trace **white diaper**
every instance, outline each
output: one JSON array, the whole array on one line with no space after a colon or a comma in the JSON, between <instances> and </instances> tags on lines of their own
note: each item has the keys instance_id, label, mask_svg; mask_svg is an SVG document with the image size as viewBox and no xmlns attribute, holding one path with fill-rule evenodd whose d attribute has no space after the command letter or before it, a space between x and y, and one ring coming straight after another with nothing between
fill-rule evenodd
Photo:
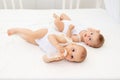
<instances>
[{"instance_id":1,"label":"white diaper","mask_svg":"<svg viewBox=\"0 0 120 80\"><path fill-rule=\"evenodd\" d=\"M57 49L49 42L48 37L49 34L53 34L54 33L54 29L50 28L52 29L48 29L48 32L43 38L35 40L36 42L42 50L46 53L52 54L57 52Z\"/></svg>"}]
</instances>

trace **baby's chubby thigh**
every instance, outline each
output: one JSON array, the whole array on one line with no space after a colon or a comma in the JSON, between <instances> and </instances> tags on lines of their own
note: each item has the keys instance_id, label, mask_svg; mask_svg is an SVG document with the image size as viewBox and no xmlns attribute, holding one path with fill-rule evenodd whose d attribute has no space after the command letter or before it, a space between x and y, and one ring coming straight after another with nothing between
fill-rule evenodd
<instances>
[{"instance_id":1,"label":"baby's chubby thigh","mask_svg":"<svg viewBox=\"0 0 120 80\"><path fill-rule=\"evenodd\" d=\"M36 40L42 39L48 32L48 29L47 28L43 28L35 31L34 30L31 36L30 42L38 45L36 42Z\"/></svg>"},{"instance_id":2,"label":"baby's chubby thigh","mask_svg":"<svg viewBox=\"0 0 120 80\"><path fill-rule=\"evenodd\" d=\"M35 40L37 39L41 39L42 38L48 33L48 29L47 28L44 28L34 31L33 36Z\"/></svg>"}]
</instances>

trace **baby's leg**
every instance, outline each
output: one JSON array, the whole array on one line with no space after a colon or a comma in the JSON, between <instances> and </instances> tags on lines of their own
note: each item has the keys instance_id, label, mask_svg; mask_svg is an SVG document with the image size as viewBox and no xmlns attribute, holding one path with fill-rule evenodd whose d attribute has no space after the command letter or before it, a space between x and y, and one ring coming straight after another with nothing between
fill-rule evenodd
<instances>
[{"instance_id":1,"label":"baby's leg","mask_svg":"<svg viewBox=\"0 0 120 80\"><path fill-rule=\"evenodd\" d=\"M60 20L60 17L56 14L54 12L53 17L55 20L57 19Z\"/></svg>"},{"instance_id":2,"label":"baby's leg","mask_svg":"<svg viewBox=\"0 0 120 80\"><path fill-rule=\"evenodd\" d=\"M9 36L12 35L17 34L18 35L25 40L30 43L37 45L35 41L36 39L44 37L47 32L47 29L41 29L36 31L28 30L30 29L20 28L13 28L8 30L8 34Z\"/></svg>"},{"instance_id":3,"label":"baby's leg","mask_svg":"<svg viewBox=\"0 0 120 80\"><path fill-rule=\"evenodd\" d=\"M53 37L51 38L57 40L55 41L51 40L54 42L61 43L67 43L67 41L64 36L65 35L58 35L53 34L49 35L49 38Z\"/></svg>"},{"instance_id":4,"label":"baby's leg","mask_svg":"<svg viewBox=\"0 0 120 80\"><path fill-rule=\"evenodd\" d=\"M57 27L58 31L62 32L64 29L64 24L61 20L57 19L55 19L54 22L55 26Z\"/></svg>"},{"instance_id":5,"label":"baby's leg","mask_svg":"<svg viewBox=\"0 0 120 80\"><path fill-rule=\"evenodd\" d=\"M67 41L64 36L65 35L55 35L56 38L59 43L67 43Z\"/></svg>"},{"instance_id":6,"label":"baby's leg","mask_svg":"<svg viewBox=\"0 0 120 80\"><path fill-rule=\"evenodd\" d=\"M60 45L58 44L61 43L65 43L66 41L67 40L63 39L63 37L58 36L54 34L52 34L48 36L48 38L51 44L57 48L60 53L63 53L64 52L64 48Z\"/></svg>"},{"instance_id":7,"label":"baby's leg","mask_svg":"<svg viewBox=\"0 0 120 80\"><path fill-rule=\"evenodd\" d=\"M62 32L64 29L64 22L63 24L62 20L72 20L65 14L63 13L59 16L61 17L57 16L59 15L53 14L54 19L55 17L54 23L58 30L58 31Z\"/></svg>"}]
</instances>

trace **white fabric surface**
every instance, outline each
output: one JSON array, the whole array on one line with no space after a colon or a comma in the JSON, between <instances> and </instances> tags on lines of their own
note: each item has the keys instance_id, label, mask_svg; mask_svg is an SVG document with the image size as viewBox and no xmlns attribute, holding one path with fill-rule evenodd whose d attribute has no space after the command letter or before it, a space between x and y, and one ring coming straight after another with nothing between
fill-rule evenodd
<instances>
[{"instance_id":1,"label":"white fabric surface","mask_svg":"<svg viewBox=\"0 0 120 80\"><path fill-rule=\"evenodd\" d=\"M120 46L119 48L120 42L120 24L117 24L114 22L112 20L106 13L104 10L100 9L78 9L74 10L25 10L0 10L0 79L100 79L120 79ZM26 42L19 37L14 35L15 36L8 37L6 31L7 33L7 29L14 27L22 27L29 28L33 30L35 30L45 26L49 26L52 22L53 21L52 14L55 13L59 14L63 12L66 13L75 21L90 27L94 27L101 30L101 32L104 36L105 38L105 42L103 46L104 47L98 48L99 49L89 47L83 44L82 45L86 47L87 51L87 56L86 60L82 63L74 63L63 60L63 61L51 63L44 63L42 59L42 54L46 54L41 51L39 47L30 44Z\"/></svg>"}]
</instances>

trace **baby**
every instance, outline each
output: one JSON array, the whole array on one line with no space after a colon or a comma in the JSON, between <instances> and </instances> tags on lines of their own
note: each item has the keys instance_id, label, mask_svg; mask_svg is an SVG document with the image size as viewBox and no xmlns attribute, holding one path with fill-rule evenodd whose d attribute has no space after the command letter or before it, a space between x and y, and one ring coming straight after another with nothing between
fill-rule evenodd
<instances>
[{"instance_id":1,"label":"baby","mask_svg":"<svg viewBox=\"0 0 120 80\"><path fill-rule=\"evenodd\" d=\"M62 46L64 45L60 45L63 44L67 43L67 41L65 37L60 35L57 35L53 34L53 33L52 29L43 28L38 30L34 31L28 29L22 28L13 28L8 30L8 35L10 36L15 34L19 36L25 40L30 43L38 46L44 51L49 54L50 53L56 53L56 56L49 57L46 55L43 56L43 60L46 62L50 62L59 61L65 59L69 61L76 62L81 62L85 60L87 53L86 49L82 46L78 45L74 43L70 43L66 45Z\"/></svg>"},{"instance_id":2,"label":"baby","mask_svg":"<svg viewBox=\"0 0 120 80\"><path fill-rule=\"evenodd\" d=\"M64 13L59 16L61 17L57 16L59 15L53 14L54 19L55 17L54 23L58 31L65 33L68 37L72 39L73 42L84 42L89 46L96 48L98 48L102 46L104 42L104 38L102 34L100 34L100 31L92 28L85 28L85 27L81 25L77 26L73 26L75 25L73 24L71 19L65 14Z\"/></svg>"}]
</instances>

